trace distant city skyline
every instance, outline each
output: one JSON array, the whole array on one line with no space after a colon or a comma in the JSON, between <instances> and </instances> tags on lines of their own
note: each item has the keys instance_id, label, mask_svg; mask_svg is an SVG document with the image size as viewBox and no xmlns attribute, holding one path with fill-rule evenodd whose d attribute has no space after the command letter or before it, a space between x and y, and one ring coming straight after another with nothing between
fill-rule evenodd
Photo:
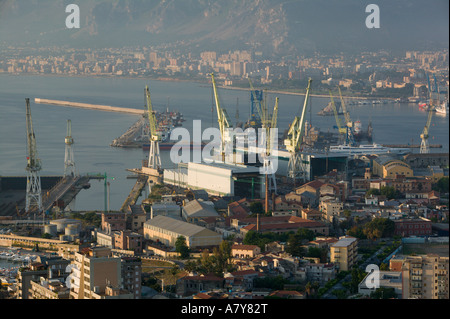
<instances>
[{"instance_id":1,"label":"distant city skyline","mask_svg":"<svg viewBox=\"0 0 450 319\"><path fill-rule=\"evenodd\" d=\"M266 56L291 56L311 54L315 52L329 53L344 52L348 54L365 51L386 50L394 51L417 50L438 50L448 48L449 2L444 0L425 1L421 0L408 1L404 0L391 1L381 0L374 2L380 10L379 28L367 28L366 20L370 14L366 9L368 3L357 0L333 1L320 0L314 1L309 0L287 1L278 0L212 1L204 2L197 0L178 2L173 0L159 1L124 0L119 2L83 0L72 1L80 7L80 29L68 29L64 23L69 14L65 11L67 3L61 0L55 1L42 0L38 3L9 0L0 4L0 45L26 45L34 47L50 47L54 45L76 48L98 48L138 46L156 47L198 54L203 51L225 52L229 50L243 50L260 51Z\"/></svg>"}]
</instances>

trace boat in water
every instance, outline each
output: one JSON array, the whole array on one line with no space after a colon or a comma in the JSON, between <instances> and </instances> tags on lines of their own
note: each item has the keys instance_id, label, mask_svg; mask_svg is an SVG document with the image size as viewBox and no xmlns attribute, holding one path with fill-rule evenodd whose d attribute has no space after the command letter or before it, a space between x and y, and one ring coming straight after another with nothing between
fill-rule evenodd
<instances>
[{"instance_id":1,"label":"boat in water","mask_svg":"<svg viewBox=\"0 0 450 319\"><path fill-rule=\"evenodd\" d=\"M384 154L405 154L411 151L409 148L395 148L385 147L381 145L377 144L368 144L364 145L355 146L345 145L336 145L330 146L329 151L331 153L335 153L351 155L361 155Z\"/></svg>"},{"instance_id":2,"label":"boat in water","mask_svg":"<svg viewBox=\"0 0 450 319\"><path fill-rule=\"evenodd\" d=\"M327 106L317 113L318 115L325 116L330 116L334 115L334 112L332 102L328 102ZM341 104L341 102L337 101L336 100L335 104L338 116L343 114L343 110Z\"/></svg>"},{"instance_id":3,"label":"boat in water","mask_svg":"<svg viewBox=\"0 0 450 319\"><path fill-rule=\"evenodd\" d=\"M449 111L448 101L445 101L443 102L435 108L436 113L440 114L447 115Z\"/></svg>"}]
</instances>

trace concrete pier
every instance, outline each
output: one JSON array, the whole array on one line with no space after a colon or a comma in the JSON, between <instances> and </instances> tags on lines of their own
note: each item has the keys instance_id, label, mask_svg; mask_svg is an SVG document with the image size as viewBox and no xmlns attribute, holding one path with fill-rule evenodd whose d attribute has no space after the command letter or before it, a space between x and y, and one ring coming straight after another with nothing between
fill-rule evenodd
<instances>
[{"instance_id":1,"label":"concrete pier","mask_svg":"<svg viewBox=\"0 0 450 319\"><path fill-rule=\"evenodd\" d=\"M35 103L40 104L44 104L61 106L68 107L75 107L79 108L96 110L114 112L133 114L142 116L144 113L144 109L140 109L128 108L110 106L102 105L98 105L66 101L54 100L35 98Z\"/></svg>"}]
</instances>

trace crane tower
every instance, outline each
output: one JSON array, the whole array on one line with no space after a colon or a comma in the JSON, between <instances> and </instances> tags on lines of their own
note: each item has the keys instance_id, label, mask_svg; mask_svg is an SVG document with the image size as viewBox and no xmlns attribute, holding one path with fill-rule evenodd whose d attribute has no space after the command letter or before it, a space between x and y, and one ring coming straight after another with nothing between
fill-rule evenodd
<instances>
[{"instance_id":1,"label":"crane tower","mask_svg":"<svg viewBox=\"0 0 450 319\"><path fill-rule=\"evenodd\" d=\"M39 173L41 169L41 162L38 156L35 135L33 128L32 121L30 105L30 99L26 97L26 118L27 140L27 164L26 168L27 172L26 201L25 211L28 213L33 210L33 211L37 210L38 214L43 211L41 187L41 181Z\"/></svg>"},{"instance_id":2,"label":"crane tower","mask_svg":"<svg viewBox=\"0 0 450 319\"><path fill-rule=\"evenodd\" d=\"M305 170L303 167L303 163L300 152L303 139L305 131L305 116L310 93L310 87L313 79L309 79L304 102L303 108L301 113L301 117L295 116L293 121L290 126L287 137L284 141L286 148L289 152L290 156L288 164L288 177L292 179L295 182L297 178L302 178L300 179L305 180Z\"/></svg>"},{"instance_id":3,"label":"crane tower","mask_svg":"<svg viewBox=\"0 0 450 319\"><path fill-rule=\"evenodd\" d=\"M425 154L430 153L429 145L428 141L429 135L429 131L433 114L434 110L435 112L435 107L438 102L439 98L439 96L436 77L434 77L435 82L435 86L434 91L431 87L430 83L429 76L427 76L428 84L428 89L430 97L430 105L428 111L428 115L426 124L420 135L421 141L420 150L420 154ZM437 93L434 96L433 93Z\"/></svg>"},{"instance_id":4,"label":"crane tower","mask_svg":"<svg viewBox=\"0 0 450 319\"><path fill-rule=\"evenodd\" d=\"M160 137L156 129L156 119L155 114L153 110L150 96L150 92L148 86L146 86L145 91L147 103L148 113L149 124L150 146L149 158L148 163L148 167L160 171L162 166L161 164L160 149L159 145Z\"/></svg>"},{"instance_id":5,"label":"crane tower","mask_svg":"<svg viewBox=\"0 0 450 319\"><path fill-rule=\"evenodd\" d=\"M72 137L71 126L71 120L67 120L67 134L65 138L65 158L64 165L65 163L64 172L64 177L69 177L67 176L75 177L76 175L76 170L75 166L73 149L72 145L74 144L74 141Z\"/></svg>"}]
</instances>

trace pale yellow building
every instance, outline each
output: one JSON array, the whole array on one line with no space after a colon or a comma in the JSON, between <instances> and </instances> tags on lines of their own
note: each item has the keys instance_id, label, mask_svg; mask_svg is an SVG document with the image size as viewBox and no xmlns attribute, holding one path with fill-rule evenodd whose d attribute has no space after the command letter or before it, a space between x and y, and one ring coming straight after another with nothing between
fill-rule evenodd
<instances>
[{"instance_id":1,"label":"pale yellow building","mask_svg":"<svg viewBox=\"0 0 450 319\"><path fill-rule=\"evenodd\" d=\"M30 299L69 299L70 289L63 283L56 279L54 280L48 280L42 277L41 277L39 282L30 281L31 286L30 293Z\"/></svg>"},{"instance_id":2,"label":"pale yellow building","mask_svg":"<svg viewBox=\"0 0 450 319\"><path fill-rule=\"evenodd\" d=\"M402 265L403 291L403 299L449 299L449 257L441 257L435 254L427 254L429 255L412 256L408 256L403 260Z\"/></svg>"},{"instance_id":3,"label":"pale yellow building","mask_svg":"<svg viewBox=\"0 0 450 319\"><path fill-rule=\"evenodd\" d=\"M112 257L110 248L100 246L83 249L78 253L75 253L75 258L73 262L73 267L70 282L70 299L133 299L133 294L122 289L121 266L121 259L116 257Z\"/></svg>"},{"instance_id":4,"label":"pale yellow building","mask_svg":"<svg viewBox=\"0 0 450 319\"><path fill-rule=\"evenodd\" d=\"M357 238L349 236L343 236L338 239L340 240L330 246L330 261L338 266L339 271L349 271L356 262L357 258Z\"/></svg>"},{"instance_id":5,"label":"pale yellow building","mask_svg":"<svg viewBox=\"0 0 450 319\"><path fill-rule=\"evenodd\" d=\"M327 220L329 222L333 222L333 218L338 218L343 211L343 203L337 200L324 200L326 201L321 201L319 205L319 211L323 214L323 218Z\"/></svg>"},{"instance_id":6,"label":"pale yellow building","mask_svg":"<svg viewBox=\"0 0 450 319\"><path fill-rule=\"evenodd\" d=\"M402 175L406 177L413 177L414 175L413 171L410 165L389 155L381 155L373 161L373 174L382 178L387 178L392 179L396 178L396 175Z\"/></svg>"}]
</instances>

